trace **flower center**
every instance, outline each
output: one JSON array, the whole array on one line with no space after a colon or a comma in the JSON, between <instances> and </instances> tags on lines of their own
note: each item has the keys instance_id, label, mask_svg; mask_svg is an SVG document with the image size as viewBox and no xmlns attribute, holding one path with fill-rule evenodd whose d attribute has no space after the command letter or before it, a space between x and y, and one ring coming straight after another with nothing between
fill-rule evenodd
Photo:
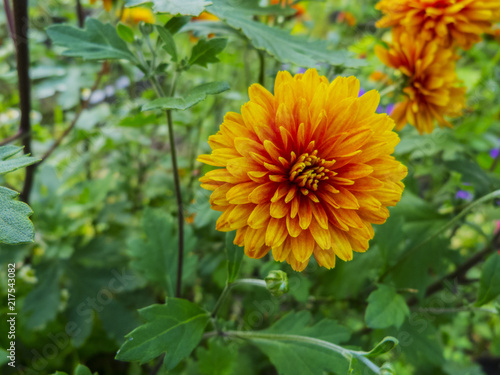
<instances>
[{"instance_id":1,"label":"flower center","mask_svg":"<svg viewBox=\"0 0 500 375\"><path fill-rule=\"evenodd\" d=\"M297 158L296 154L292 151L291 156L291 162L292 166L289 172L289 180L296 183L304 195L308 194L310 190L317 191L319 182L324 180L328 180L332 172L323 165L328 162L324 159L317 157L317 149L310 154L306 152Z\"/></svg>"}]
</instances>

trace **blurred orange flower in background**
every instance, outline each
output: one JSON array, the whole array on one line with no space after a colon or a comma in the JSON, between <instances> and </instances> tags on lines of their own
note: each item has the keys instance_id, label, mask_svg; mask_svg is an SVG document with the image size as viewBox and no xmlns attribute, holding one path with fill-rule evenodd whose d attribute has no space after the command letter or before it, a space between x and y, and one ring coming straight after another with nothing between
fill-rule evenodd
<instances>
[{"instance_id":1,"label":"blurred orange flower in background","mask_svg":"<svg viewBox=\"0 0 500 375\"><path fill-rule=\"evenodd\" d=\"M271 0L269 5L276 5L281 4L282 7L285 7L287 5L291 5L292 8L296 10L294 17L299 17L303 16L306 12L306 8L303 4L297 3L298 4L293 4L294 0Z\"/></svg>"},{"instance_id":2,"label":"blurred orange flower in background","mask_svg":"<svg viewBox=\"0 0 500 375\"><path fill-rule=\"evenodd\" d=\"M455 44L463 48L468 49L475 43L481 40L481 34L489 32L494 22L500 21L500 0L381 0L375 8L383 12L384 17L377 22L376 26L381 28L386 27L400 27L406 29L410 35L419 35L425 40L438 39L447 47Z\"/></svg>"},{"instance_id":3,"label":"blurred orange flower in background","mask_svg":"<svg viewBox=\"0 0 500 375\"><path fill-rule=\"evenodd\" d=\"M348 24L350 26L355 26L357 23L357 21L355 17L351 12L346 11L342 11L338 13L336 21L340 23L344 22Z\"/></svg>"},{"instance_id":4,"label":"blurred orange flower in background","mask_svg":"<svg viewBox=\"0 0 500 375\"><path fill-rule=\"evenodd\" d=\"M140 7L136 7L132 8L126 8L122 10L121 17L121 21L130 24L135 25L142 21L146 23L155 23L155 18L153 13L150 8Z\"/></svg>"},{"instance_id":5,"label":"blurred orange flower in background","mask_svg":"<svg viewBox=\"0 0 500 375\"><path fill-rule=\"evenodd\" d=\"M208 139L213 153L199 156L198 161L221 168L210 171L200 179L203 188L213 191L210 198L212 209L223 212L215 225L219 231L237 231L234 243L243 247L248 257L261 258L271 250L275 260L288 262L294 270L303 271L312 255L322 267L333 268L337 257L345 261L353 259L353 251L364 252L374 234L372 223L383 224L389 216L388 206L394 206L400 199L404 186L402 181L408 170L391 155L400 139L393 130L394 121L385 114L375 114L380 98L375 89L358 98L360 83L355 77L339 77L330 83L313 68L302 74L292 76L287 72L279 72L275 80L274 95L258 84L252 85L249 90L250 101L243 105L240 113L228 112L217 134Z\"/></svg>"},{"instance_id":6,"label":"blurred orange flower in background","mask_svg":"<svg viewBox=\"0 0 500 375\"><path fill-rule=\"evenodd\" d=\"M400 29L394 29L393 34L393 42L388 50L379 45L375 47L376 54L385 65L397 69L408 78L404 88L405 100L395 106L392 115L397 125L397 129L401 129L408 122L416 127L420 133L431 133L436 120L440 126L452 126L443 116L455 117L460 116L465 105L465 87L459 87L459 82L455 70L455 62L458 58L453 49L442 47L436 40L425 41L421 38L415 38Z\"/></svg>"},{"instance_id":7,"label":"blurred orange flower in background","mask_svg":"<svg viewBox=\"0 0 500 375\"><path fill-rule=\"evenodd\" d=\"M204 11L198 16L190 18L192 22L206 21L207 22L217 22L221 20L216 16L208 12ZM199 38L195 36L193 32L191 30L190 35L190 40L192 43L196 43L199 39ZM215 37L215 33L209 33L207 36L208 39Z\"/></svg>"}]
</instances>

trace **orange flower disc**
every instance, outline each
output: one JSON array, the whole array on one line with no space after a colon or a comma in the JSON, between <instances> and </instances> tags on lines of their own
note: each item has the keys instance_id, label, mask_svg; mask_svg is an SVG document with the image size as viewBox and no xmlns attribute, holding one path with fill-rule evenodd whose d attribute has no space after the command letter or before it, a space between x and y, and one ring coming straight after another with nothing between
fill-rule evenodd
<instances>
[{"instance_id":1,"label":"orange flower disc","mask_svg":"<svg viewBox=\"0 0 500 375\"><path fill-rule=\"evenodd\" d=\"M253 258L261 258L271 250L276 261L287 261L295 271L303 271L313 254L320 266L334 268L336 256L345 261L353 259L353 251L365 252L374 233L371 223L382 224L390 216L386 206L394 206L400 199L404 186L402 181L408 170L391 155L400 139L393 130L394 121L385 114L376 114L380 94L374 90L358 97L360 83L355 77L338 77L331 84L313 68L292 77L288 72L279 72L275 80L274 95L258 84L252 85L249 90L250 101L242 105L241 114L228 112L217 134L209 137L212 154L199 156L198 161L221 168L210 171L200 179L204 188L212 191L210 202L213 209L222 212L215 227L221 231L237 231L234 243L244 247L245 254Z\"/></svg>"}]
</instances>

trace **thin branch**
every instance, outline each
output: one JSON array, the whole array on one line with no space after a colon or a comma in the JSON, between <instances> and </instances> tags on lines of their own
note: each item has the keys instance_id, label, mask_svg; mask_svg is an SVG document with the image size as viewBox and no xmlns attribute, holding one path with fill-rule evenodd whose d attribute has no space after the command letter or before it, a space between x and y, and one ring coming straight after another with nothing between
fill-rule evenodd
<instances>
[{"instance_id":1,"label":"thin branch","mask_svg":"<svg viewBox=\"0 0 500 375\"><path fill-rule=\"evenodd\" d=\"M428 297L440 291L445 288L447 282L456 280L459 282L465 281L465 276L469 270L481 262L491 253L496 250L496 245L500 239L500 231L495 234L495 235L488 245L481 251L477 253L465 262L458 267L457 269L429 286L426 290L425 296ZM415 305L419 301L415 298L413 298L408 301L409 306Z\"/></svg>"},{"instance_id":2,"label":"thin branch","mask_svg":"<svg viewBox=\"0 0 500 375\"><path fill-rule=\"evenodd\" d=\"M29 51L28 28L29 24L28 11L28 0L16 0L13 4L13 9L15 36L14 40L16 48L17 67L19 94L19 104L21 113L20 124L20 131L23 137L24 154L31 154L31 124L30 120L31 104L31 85L29 73L30 60L29 55ZM31 165L26 168L26 175L22 192L20 198L23 202L28 202L29 196L32 188L35 166Z\"/></svg>"},{"instance_id":3,"label":"thin branch","mask_svg":"<svg viewBox=\"0 0 500 375\"><path fill-rule=\"evenodd\" d=\"M10 0L4 0L4 7L7 21L9 34L15 45L16 43L16 37L14 28L14 21L10 5Z\"/></svg>"},{"instance_id":4,"label":"thin branch","mask_svg":"<svg viewBox=\"0 0 500 375\"><path fill-rule=\"evenodd\" d=\"M80 28L84 28L85 14L80 0L76 0L76 11L78 19L78 24Z\"/></svg>"},{"instance_id":5,"label":"thin branch","mask_svg":"<svg viewBox=\"0 0 500 375\"><path fill-rule=\"evenodd\" d=\"M22 134L21 130L18 130L15 134L7 138L6 138L0 142L0 146L3 146L8 144L18 139L23 137L23 132Z\"/></svg>"},{"instance_id":6,"label":"thin branch","mask_svg":"<svg viewBox=\"0 0 500 375\"><path fill-rule=\"evenodd\" d=\"M64 139L72 130L75 126L83 111L87 108L91 98L93 94L98 87L101 81L103 76L107 70L106 62L105 64L104 62L102 68L97 77L91 89L91 92L87 100L82 101L80 108L70 124L57 140L53 144L46 153L42 156L41 160L37 165L37 166L44 162L47 158L51 156L54 151L59 147L61 143Z\"/></svg>"},{"instance_id":7,"label":"thin branch","mask_svg":"<svg viewBox=\"0 0 500 375\"><path fill-rule=\"evenodd\" d=\"M415 246L404 253L392 267L388 268L380 278L380 281L384 280L387 275L393 270L399 267L400 264L407 259L411 255L436 238L441 234L450 228L459 223L461 219L467 215L471 210L483 203L500 196L500 190L496 190L478 199L467 206L462 211L424 240Z\"/></svg>"},{"instance_id":8,"label":"thin branch","mask_svg":"<svg viewBox=\"0 0 500 375\"><path fill-rule=\"evenodd\" d=\"M167 118L169 137L169 141L171 150L172 164L174 175L175 192L176 196L178 213L178 224L179 228L178 241L178 263L177 272L176 295L177 298L181 298L182 292L182 279L183 269L184 247L184 217L182 196L177 158L176 148L174 136L172 114L171 110L166 110Z\"/></svg>"},{"instance_id":9,"label":"thin branch","mask_svg":"<svg viewBox=\"0 0 500 375\"><path fill-rule=\"evenodd\" d=\"M495 309L491 309L482 307L468 306L461 306L463 307L441 308L418 308L411 310L418 313L442 314L451 314L459 312L474 312L476 311L481 312L485 312L495 314L499 312Z\"/></svg>"},{"instance_id":10,"label":"thin branch","mask_svg":"<svg viewBox=\"0 0 500 375\"><path fill-rule=\"evenodd\" d=\"M172 110L167 110L166 113L169 137L169 142L172 161L172 165L174 177L175 192L177 205L178 217L178 225L179 229L178 238L178 262L177 267L176 294L177 299L182 297L182 281L183 271L184 249L184 213L182 195L179 171L177 160L177 156L173 125ZM166 97L164 90L154 75L149 78L159 98L160 97ZM179 72L176 70L172 79L168 97L172 97L175 93L176 85ZM142 60L139 52L139 58Z\"/></svg>"},{"instance_id":11,"label":"thin branch","mask_svg":"<svg viewBox=\"0 0 500 375\"><path fill-rule=\"evenodd\" d=\"M496 171L495 170L497 166L500 161L500 150L497 155L494 159L489 169L490 172Z\"/></svg>"}]
</instances>

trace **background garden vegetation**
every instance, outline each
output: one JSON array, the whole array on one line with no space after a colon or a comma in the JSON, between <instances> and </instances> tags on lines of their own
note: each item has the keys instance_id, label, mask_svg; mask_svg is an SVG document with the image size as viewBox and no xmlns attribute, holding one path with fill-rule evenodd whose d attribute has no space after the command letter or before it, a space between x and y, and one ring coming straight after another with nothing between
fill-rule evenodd
<instances>
[{"instance_id":1,"label":"background garden vegetation","mask_svg":"<svg viewBox=\"0 0 500 375\"><path fill-rule=\"evenodd\" d=\"M378 89L383 97L378 111L388 113L401 98L404 81L401 73L384 65L375 54L375 46L391 44L391 31L374 27L383 14L375 9L376 0L274 2L267 8L257 0L167 1L115 1L31 0L20 31L10 27L23 0L15 0L17 8L0 11L0 158L0 220L15 217L16 226L0 226L1 315L7 314L7 263L17 263L16 304L18 316L15 371L7 363L8 335L0 335L1 374L163 374L345 374L385 373L410 374L487 375L500 373L499 295L500 291L499 221L500 153L500 59L498 32L492 32L468 50L457 49L456 77L467 90L463 115L452 120L453 126L422 135L411 125L401 130L395 157L409 168L404 195L386 223L377 227L369 250L346 263L338 261L333 271L318 267L314 261L300 274L285 263L277 263L269 256L256 261L247 257L214 227L219 213L210 209L209 193L199 187L198 178L210 169L195 160L199 154L210 152L206 139L217 131L225 112L236 111L248 100L247 87L258 81L271 91L278 70L295 73L314 66L326 77L357 75L363 90ZM290 292L276 297L259 285L238 284L239 278L263 280L274 269L287 272ZM185 228L181 299L175 299L178 270L179 217ZM175 145L183 210L178 210L171 144ZM15 60L29 40L29 66ZM297 342L283 339L285 334L308 338ZM22 73L29 72L31 88L26 89ZM221 292L230 289L229 297L217 304ZM32 209L16 199L17 190ZM27 92L32 109L26 113ZM22 156L22 145L33 157ZM322 340L325 346L317 346L311 339ZM147 6L139 11L131 5ZM26 128L19 133L20 121Z\"/></svg>"}]
</instances>

